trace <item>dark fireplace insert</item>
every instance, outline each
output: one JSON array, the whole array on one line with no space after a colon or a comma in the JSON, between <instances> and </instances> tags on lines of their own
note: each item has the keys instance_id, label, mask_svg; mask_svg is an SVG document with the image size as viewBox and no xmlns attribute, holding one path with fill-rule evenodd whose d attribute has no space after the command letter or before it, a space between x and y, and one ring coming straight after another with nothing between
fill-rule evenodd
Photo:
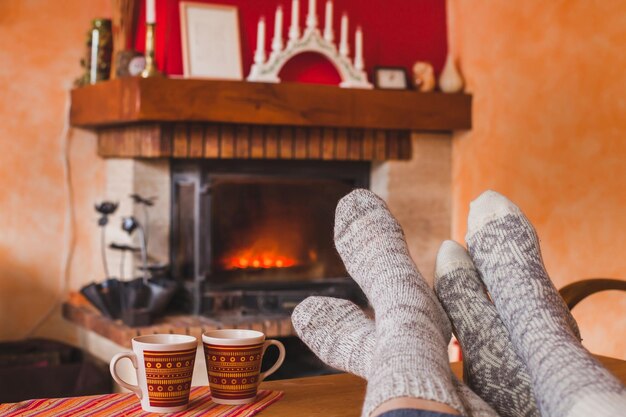
<instances>
[{"instance_id":1,"label":"dark fireplace insert","mask_svg":"<svg viewBox=\"0 0 626 417\"><path fill-rule=\"evenodd\" d=\"M298 302L310 295L325 295L351 299L363 305L364 299L358 287L348 276L333 243L334 211L339 199L356 187L369 188L370 163L366 162L252 160L174 160L172 164L172 205L171 260L175 278L183 284L192 313L213 316L224 314L288 314Z\"/></svg>"}]
</instances>

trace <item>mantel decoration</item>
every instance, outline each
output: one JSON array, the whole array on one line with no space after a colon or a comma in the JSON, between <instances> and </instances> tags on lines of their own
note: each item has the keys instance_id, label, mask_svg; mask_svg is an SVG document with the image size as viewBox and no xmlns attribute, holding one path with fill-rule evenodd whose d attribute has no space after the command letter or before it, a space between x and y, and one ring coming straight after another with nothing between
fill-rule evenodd
<instances>
[{"instance_id":1,"label":"mantel decoration","mask_svg":"<svg viewBox=\"0 0 626 417\"><path fill-rule=\"evenodd\" d=\"M413 78L413 82L416 89L421 92L432 92L435 88L436 84L433 66L429 62L421 61L416 61L412 68Z\"/></svg>"},{"instance_id":2,"label":"mantel decoration","mask_svg":"<svg viewBox=\"0 0 626 417\"><path fill-rule=\"evenodd\" d=\"M155 57L155 44L156 22L156 13L155 0L146 0L146 31L145 54L145 67L140 76L144 78L159 76L163 76L157 68Z\"/></svg>"},{"instance_id":3,"label":"mantel decoration","mask_svg":"<svg viewBox=\"0 0 626 417\"><path fill-rule=\"evenodd\" d=\"M95 210L99 214L98 225L101 230L101 254L104 273L104 281L90 283L81 288L80 292L105 316L111 319L120 319L129 326L145 326L150 324L152 319L163 313L175 294L178 287L175 281L170 278L168 272L169 266L148 262L148 237L146 230L149 220L148 214L149 208L153 206L156 197L145 198L137 194L129 196L135 204L142 206L144 219L143 224L132 216L123 217L121 227L130 236L136 231L139 237L140 248L135 247L130 244L122 244L114 242L106 246L106 227L119 206L117 202L104 201L95 205ZM132 254L139 253L141 257L140 277L127 279L124 272L124 256L128 251ZM108 267L107 248L113 250L121 252L119 271L119 277L114 277Z\"/></svg>"},{"instance_id":4,"label":"mantel decoration","mask_svg":"<svg viewBox=\"0 0 626 417\"><path fill-rule=\"evenodd\" d=\"M454 7L451 1L447 1L446 7L447 19L448 22L447 27L448 32L447 36L448 42L448 51L444 67L439 79L439 87L442 92L447 93L455 93L462 92L464 85L464 81L457 67L455 58L456 56L456 46L454 42L456 38L455 33L453 33L455 26L455 20Z\"/></svg>"},{"instance_id":5,"label":"mantel decoration","mask_svg":"<svg viewBox=\"0 0 626 417\"><path fill-rule=\"evenodd\" d=\"M185 78L197 78L243 80L243 72L238 9L236 6L200 3L187 1L181 1L179 4L181 29L183 72Z\"/></svg>"},{"instance_id":6,"label":"mantel decoration","mask_svg":"<svg viewBox=\"0 0 626 417\"><path fill-rule=\"evenodd\" d=\"M299 0L292 0L291 19L287 43L285 47L282 33L283 9L279 6L276 11L274 32L269 60L266 56L265 45L265 21L264 16L259 20L257 34L257 45L254 57L254 62L246 80L251 81L276 83L280 82L279 73L286 63L296 55L307 52L319 53L324 56L335 66L342 80L339 87L348 88L362 88L370 89L374 86L369 82L364 68L363 49L363 33L361 28L357 27L355 34L355 51L353 61L349 56L350 48L348 40L348 14L343 14L341 21L339 48L334 43L333 18L333 5L332 0L327 0L325 8L325 18L323 34L318 27L318 19L316 11L316 0L309 0L305 30L301 33L299 22Z\"/></svg>"},{"instance_id":7,"label":"mantel decoration","mask_svg":"<svg viewBox=\"0 0 626 417\"><path fill-rule=\"evenodd\" d=\"M131 47L136 32L137 22L137 18L140 3L139 0L112 0L112 26L113 48L111 71L111 79L119 77L130 76L129 66L132 59L141 55Z\"/></svg>"},{"instance_id":8,"label":"mantel decoration","mask_svg":"<svg viewBox=\"0 0 626 417\"><path fill-rule=\"evenodd\" d=\"M85 56L80 62L81 66L84 70L83 74L73 83L78 87L92 84L109 79L110 74L112 50L111 19L96 18L92 20L90 29L87 34L85 45L86 45Z\"/></svg>"}]
</instances>

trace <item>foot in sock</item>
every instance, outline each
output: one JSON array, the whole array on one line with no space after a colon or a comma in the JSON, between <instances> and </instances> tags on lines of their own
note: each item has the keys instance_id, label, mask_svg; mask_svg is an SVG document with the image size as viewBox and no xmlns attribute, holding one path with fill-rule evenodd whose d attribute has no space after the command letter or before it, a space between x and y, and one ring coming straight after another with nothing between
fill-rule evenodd
<instances>
[{"instance_id":1,"label":"foot in sock","mask_svg":"<svg viewBox=\"0 0 626 417\"><path fill-rule=\"evenodd\" d=\"M542 417L623 416L626 409L626 388L581 345L574 321L565 304L545 271L536 234L532 226L518 207L501 195L492 191L487 191L471 204L466 239L470 255L492 298L499 315L509 334L515 350L527 367Z\"/></svg>"},{"instance_id":2,"label":"foot in sock","mask_svg":"<svg viewBox=\"0 0 626 417\"><path fill-rule=\"evenodd\" d=\"M292 315L292 321L295 329L302 341L324 362L330 366L357 375L367 380L376 344L376 331L374 321L366 316L360 308L348 300L326 297L309 297L297 306ZM464 407L468 417L498 417L495 411L476 394L453 375L453 384Z\"/></svg>"},{"instance_id":3,"label":"foot in sock","mask_svg":"<svg viewBox=\"0 0 626 417\"><path fill-rule=\"evenodd\" d=\"M410 397L438 402L464 414L464 409L454 387L447 357L447 345L450 335L450 324L434 293L419 273L408 252L403 231L382 200L368 190L355 190L343 198L337 205L335 223L335 244L348 272L363 290L374 310L376 317L376 343L367 377L368 383L362 416L367 417L383 403L396 398Z\"/></svg>"},{"instance_id":4,"label":"foot in sock","mask_svg":"<svg viewBox=\"0 0 626 417\"><path fill-rule=\"evenodd\" d=\"M501 417L536 417L540 415L531 386L531 381L525 365L517 355L514 350L507 331L499 317L494 305L488 298L477 271L465 249L454 241L444 241L437 255L435 277L435 291L453 325L456 336L462 346L464 369L464 380L470 388L496 410Z\"/></svg>"}]
</instances>

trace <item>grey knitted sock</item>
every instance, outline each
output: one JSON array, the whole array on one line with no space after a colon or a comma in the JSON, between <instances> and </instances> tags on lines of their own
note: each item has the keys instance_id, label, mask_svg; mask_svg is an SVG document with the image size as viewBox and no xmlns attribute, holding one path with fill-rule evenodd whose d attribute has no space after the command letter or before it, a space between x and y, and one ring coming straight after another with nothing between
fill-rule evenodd
<instances>
[{"instance_id":1,"label":"grey knitted sock","mask_svg":"<svg viewBox=\"0 0 626 417\"><path fill-rule=\"evenodd\" d=\"M330 366L356 375L366 379L367 377L376 343L376 331L374 322L356 305L347 300L325 297L308 297L293 310L292 321L295 329L302 341L323 361ZM463 383L453 376L453 383L467 413L467 417L497 417L496 412L477 395Z\"/></svg>"},{"instance_id":2,"label":"grey knitted sock","mask_svg":"<svg viewBox=\"0 0 626 417\"><path fill-rule=\"evenodd\" d=\"M402 230L381 199L368 190L355 190L343 198L337 206L335 221L335 244L348 272L361 287L375 311L377 340L371 365L368 374L368 384L363 410L365 417L384 402L399 397L412 397L444 403L463 414L464 409L453 385L447 355L447 344L450 338L450 324L434 293L420 275L409 254Z\"/></svg>"},{"instance_id":3,"label":"grey knitted sock","mask_svg":"<svg viewBox=\"0 0 626 417\"><path fill-rule=\"evenodd\" d=\"M531 386L531 381L525 366L514 350L507 331L499 317L494 305L488 298L483 285L471 259L463 247L454 241L444 241L437 256L435 276L435 291L453 325L457 338L462 346L464 366L464 381L503 417L536 417L540 416Z\"/></svg>"},{"instance_id":4,"label":"grey knitted sock","mask_svg":"<svg viewBox=\"0 0 626 417\"><path fill-rule=\"evenodd\" d=\"M527 366L542 416L548 417L623 416L626 411L626 388L580 344L578 336L572 329L573 319L561 297L545 271L536 234L532 226L517 206L501 195L492 191L487 191L471 204L466 239L471 257L490 293L500 317L507 329L516 352Z\"/></svg>"}]
</instances>

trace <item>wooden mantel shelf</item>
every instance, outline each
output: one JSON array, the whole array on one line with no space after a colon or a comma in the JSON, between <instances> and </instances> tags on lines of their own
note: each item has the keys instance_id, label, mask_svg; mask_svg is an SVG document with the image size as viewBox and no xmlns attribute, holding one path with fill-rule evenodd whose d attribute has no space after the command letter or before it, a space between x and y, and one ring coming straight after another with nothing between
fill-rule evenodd
<instances>
[{"instance_id":1,"label":"wooden mantel shelf","mask_svg":"<svg viewBox=\"0 0 626 417\"><path fill-rule=\"evenodd\" d=\"M86 128L98 128L150 122L200 122L260 125L430 131L449 131L471 128L471 95L463 94L424 93L410 91L344 89L334 86L292 83L278 84L224 81L159 78L122 78L72 90L71 125Z\"/></svg>"}]
</instances>

